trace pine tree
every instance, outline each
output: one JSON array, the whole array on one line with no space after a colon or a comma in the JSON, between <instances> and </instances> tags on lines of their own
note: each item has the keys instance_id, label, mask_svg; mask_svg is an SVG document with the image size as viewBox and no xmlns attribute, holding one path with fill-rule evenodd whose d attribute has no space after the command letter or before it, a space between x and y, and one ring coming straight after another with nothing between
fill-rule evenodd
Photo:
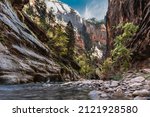
<instances>
[{"instance_id":1,"label":"pine tree","mask_svg":"<svg viewBox=\"0 0 150 117\"><path fill-rule=\"evenodd\" d=\"M67 57L71 59L72 59L74 54L75 40L75 35L74 28L71 22L72 21L69 21L66 27L66 31L68 39L70 40L68 40L67 49L68 49L67 53Z\"/></svg>"}]
</instances>

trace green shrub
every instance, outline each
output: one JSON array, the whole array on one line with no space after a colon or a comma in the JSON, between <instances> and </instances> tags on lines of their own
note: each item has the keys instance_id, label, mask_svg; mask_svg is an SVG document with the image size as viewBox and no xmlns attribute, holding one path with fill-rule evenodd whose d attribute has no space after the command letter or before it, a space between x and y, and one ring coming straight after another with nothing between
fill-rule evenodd
<instances>
[{"instance_id":1,"label":"green shrub","mask_svg":"<svg viewBox=\"0 0 150 117\"><path fill-rule=\"evenodd\" d=\"M108 78L110 75L110 71L112 71L113 67L112 68L113 62L112 58L108 57L110 58L108 58L104 61L100 67L100 73L99 77L104 80L104 79L108 79Z\"/></svg>"},{"instance_id":2,"label":"green shrub","mask_svg":"<svg viewBox=\"0 0 150 117\"><path fill-rule=\"evenodd\" d=\"M131 50L126 47L126 43L130 40L137 30L138 28L138 26L136 26L132 23L126 23L125 25L121 25L118 27L122 29L120 30L123 30L123 34L122 34L118 36L117 35L114 41L114 48L111 52L111 56L113 61L114 61L114 66L115 68L119 68L121 71L128 70L128 69L130 66L130 62L132 53Z\"/></svg>"},{"instance_id":3,"label":"green shrub","mask_svg":"<svg viewBox=\"0 0 150 117\"><path fill-rule=\"evenodd\" d=\"M67 54L67 48L68 38L66 34L61 27L57 26L59 27L55 27L55 29L53 31L49 29L47 32L47 35L51 38L54 43L53 46L54 46L54 50L58 55L62 56ZM48 43L49 48L51 45L51 43Z\"/></svg>"},{"instance_id":4,"label":"green shrub","mask_svg":"<svg viewBox=\"0 0 150 117\"><path fill-rule=\"evenodd\" d=\"M136 26L132 23L126 23L125 25L121 24L120 24L116 27L121 30L122 30L123 33L121 35L117 36L116 37L114 40L114 48L111 52L110 58L107 58L100 67L101 71L101 73L108 76L108 74L117 74L119 72L123 72L127 70L128 70L131 65L130 62L131 64L131 57L132 53L131 50L126 47L127 42L129 41L136 32L138 30L138 26Z\"/></svg>"},{"instance_id":5,"label":"green shrub","mask_svg":"<svg viewBox=\"0 0 150 117\"><path fill-rule=\"evenodd\" d=\"M80 71L81 74L87 76L93 73L94 72L94 68L93 67L90 63L90 61L86 56L85 54L81 54L83 55L76 56L75 59L77 62L77 64L78 62L81 68Z\"/></svg>"},{"instance_id":6,"label":"green shrub","mask_svg":"<svg viewBox=\"0 0 150 117\"><path fill-rule=\"evenodd\" d=\"M117 73L110 78L113 80L114 80L118 81L122 79L123 77L121 73Z\"/></svg>"}]
</instances>

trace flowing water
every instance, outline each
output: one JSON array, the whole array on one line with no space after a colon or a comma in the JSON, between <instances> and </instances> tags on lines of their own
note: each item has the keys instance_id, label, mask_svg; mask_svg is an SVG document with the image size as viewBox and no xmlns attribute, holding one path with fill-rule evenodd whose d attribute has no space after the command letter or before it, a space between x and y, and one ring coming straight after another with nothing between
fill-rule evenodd
<instances>
[{"instance_id":1,"label":"flowing water","mask_svg":"<svg viewBox=\"0 0 150 117\"><path fill-rule=\"evenodd\" d=\"M86 100L91 98L88 95L88 94L91 90L91 88L87 87L82 87L82 88L75 85L69 85L64 83L60 84L60 83L47 84L39 83L35 84L32 83L30 84L11 85L0 85L0 99L3 100L68 100L75 100L73 99L84 100L82 99Z\"/></svg>"}]
</instances>

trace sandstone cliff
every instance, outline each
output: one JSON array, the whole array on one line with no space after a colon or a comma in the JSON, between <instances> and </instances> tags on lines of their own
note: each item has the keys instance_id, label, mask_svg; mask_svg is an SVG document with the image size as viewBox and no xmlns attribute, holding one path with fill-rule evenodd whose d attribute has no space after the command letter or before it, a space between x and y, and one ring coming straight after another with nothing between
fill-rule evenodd
<instances>
[{"instance_id":1,"label":"sandstone cliff","mask_svg":"<svg viewBox=\"0 0 150 117\"><path fill-rule=\"evenodd\" d=\"M35 82L39 81L42 82L51 81L55 81L76 80L73 78L78 78L77 74L71 68L67 70L66 67L62 66L62 62L61 58L58 59L56 55L52 54L51 50L47 46L44 42L45 40L43 39L49 39L43 31L33 22L26 16L24 17L20 7L18 7L20 3L15 2L16 3L12 6L11 2L7 0L4 0L0 1L0 84L13 84L22 83ZM59 64L57 63L61 63L61 65Z\"/></svg>"},{"instance_id":2,"label":"sandstone cliff","mask_svg":"<svg viewBox=\"0 0 150 117\"><path fill-rule=\"evenodd\" d=\"M150 46L150 1L148 0L109 0L109 6L106 19L107 19L107 32L108 36L107 43L107 53L108 55L111 49L112 49L113 41L116 36L120 34L120 32L114 28L116 27L121 23L129 22L133 22L135 25L139 25L139 29L137 33L133 38L131 42L130 41L128 47L132 48L134 55L133 53L133 58L139 59L148 58L150 57L150 50L149 52Z\"/></svg>"}]
</instances>

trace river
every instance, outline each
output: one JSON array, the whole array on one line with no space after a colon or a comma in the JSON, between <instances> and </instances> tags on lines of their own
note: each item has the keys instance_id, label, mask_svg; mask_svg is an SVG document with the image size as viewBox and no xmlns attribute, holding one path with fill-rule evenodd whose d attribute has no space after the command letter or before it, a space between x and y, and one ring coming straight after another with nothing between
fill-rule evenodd
<instances>
[{"instance_id":1,"label":"river","mask_svg":"<svg viewBox=\"0 0 150 117\"><path fill-rule=\"evenodd\" d=\"M50 84L40 83L31 83L29 84L10 85L0 85L0 99L3 100L76 100L74 99L81 100L85 100L90 99L89 95L87 94L93 89L88 86L81 87L81 85L75 85L76 84L78 83L54 83ZM75 84L73 85L71 84Z\"/></svg>"}]
</instances>

